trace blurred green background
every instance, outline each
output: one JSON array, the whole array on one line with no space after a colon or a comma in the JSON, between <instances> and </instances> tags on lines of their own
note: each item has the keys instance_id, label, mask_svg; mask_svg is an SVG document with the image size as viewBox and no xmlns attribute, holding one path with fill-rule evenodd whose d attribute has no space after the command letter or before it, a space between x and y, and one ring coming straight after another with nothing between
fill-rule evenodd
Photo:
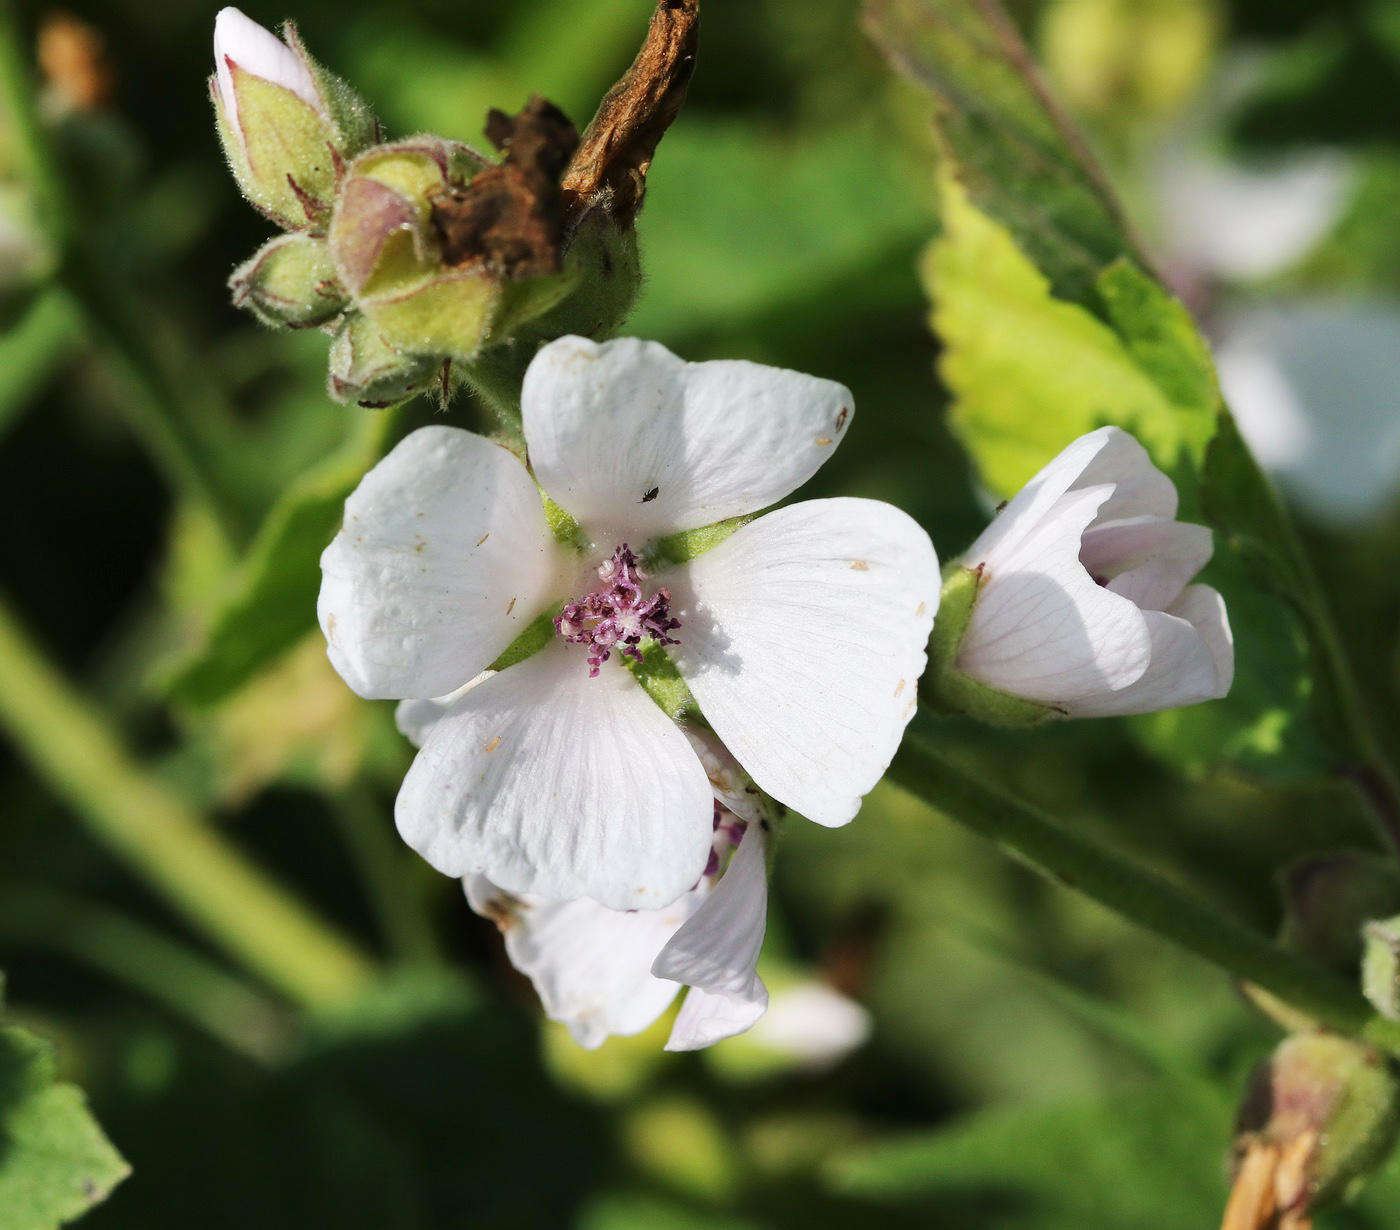
<instances>
[{"instance_id":1,"label":"blurred green background","mask_svg":"<svg viewBox=\"0 0 1400 1230\"><path fill-rule=\"evenodd\" d=\"M18 752L0 747L0 952L8 1019L48 1037L133 1174L82 1221L96 1229L582 1227L592 1230L927 1226L964 1230L1195 1230L1219 1221L1233 1108L1245 1075L1277 1036L1219 974L1036 876L887 785L846 830L790 825L780 846L764 972L773 988L816 978L866 1005L870 1040L821 1071L786 1049L741 1038L700 1055L663 1055L666 1026L587 1054L540 1020L530 987L507 966L493 928L393 836L390 801L410 755L385 706L355 700L330 670L312 633L212 705L172 687L242 576L203 518L173 493L134 430L124 371L44 279L8 134L0 259L12 323L0 342L0 589L16 617L151 774L380 963L368 994L308 1016L233 963ZM1370 697L1400 714L1400 450L1392 395L1400 376L1400 4L1382 0L1055 0L1014 5L1014 14L1094 140L1163 269L1219 344L1246 429L1291 496ZM629 328L690 358L746 357L838 379L854 389L858 414L844 447L806 492L886 498L920 518L947 559L972 540L990 511L947 427L916 260L936 229L928 100L898 82L860 32L855 0L704 0L700 64L684 112L658 151L640 224L647 284ZM222 166L205 91L215 6L179 0L94 0L69 7L102 38L111 92L80 107L58 73L45 105L94 250L127 291L131 316L201 414L251 527L300 479L372 460L372 414L324 397L324 337L266 332L229 304L225 276L270 234ZM951 721L936 735L1009 786L1190 884L1262 929L1278 926L1277 869L1306 852L1372 842L1351 796L1328 783L1197 765L1185 776L1156 757L1148 725L1106 721L995 735ZM245 11L268 26L293 15L311 52L363 92L395 136L425 130L476 143L486 109L544 94L582 124L636 49L651 7L645 0L301 0L294 13L258 0ZM1400 1227L1400 1168L1392 1168L1322 1227ZM309 632L315 553L280 608ZM441 413L420 402L387 428L396 434ZM465 395L446 412L459 425L479 423ZM32 3L20 15L31 35L50 10Z\"/></svg>"}]
</instances>

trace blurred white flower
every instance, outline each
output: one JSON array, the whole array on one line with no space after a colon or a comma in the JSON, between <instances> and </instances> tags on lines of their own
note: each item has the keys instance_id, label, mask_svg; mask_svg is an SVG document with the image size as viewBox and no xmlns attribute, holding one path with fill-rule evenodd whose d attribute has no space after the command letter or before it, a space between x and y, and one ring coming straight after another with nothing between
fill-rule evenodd
<instances>
[{"instance_id":1,"label":"blurred white flower","mask_svg":"<svg viewBox=\"0 0 1400 1230\"><path fill-rule=\"evenodd\" d=\"M911 715L939 590L937 560L927 536L904 512L873 500L829 499L792 505L753 521L687 563L644 572L648 542L763 509L796 489L829 457L853 415L851 393L833 382L744 362L685 364L656 343L563 338L543 348L526 373L522 399L524 431L535 479L580 524L587 546L579 553L555 541L532 476L512 453L473 433L434 425L411 434L371 471L347 502L344 528L324 554L319 614L332 662L351 687L366 697L429 698L460 689L532 626L547 644L464 692L430 731L402 787L396 811L400 832L434 867L457 877L480 873L504 891L567 900L586 897L612 909L665 906L695 885L711 852L713 793L703 763L682 732L622 664L650 642L663 646L711 727L761 789L821 824L844 824L883 772Z\"/></svg>"},{"instance_id":2,"label":"blurred white flower","mask_svg":"<svg viewBox=\"0 0 1400 1230\"><path fill-rule=\"evenodd\" d=\"M768 1010L749 1035L750 1040L761 1047L793 1057L800 1065L813 1072L825 1070L865 1043L872 1029L871 1015L863 1006L826 984L808 981L773 991Z\"/></svg>"},{"instance_id":3,"label":"blurred white flower","mask_svg":"<svg viewBox=\"0 0 1400 1230\"><path fill-rule=\"evenodd\" d=\"M1240 428L1261 463L1277 475L1285 491L1316 517L1339 523L1356 523L1377 515L1400 494L1400 422L1395 391L1400 387L1400 305L1382 299L1287 302L1251 309L1226 318L1219 329L1216 357L1222 387Z\"/></svg>"},{"instance_id":4,"label":"blurred white flower","mask_svg":"<svg viewBox=\"0 0 1400 1230\"><path fill-rule=\"evenodd\" d=\"M1016 495L961 559L962 568L980 573L980 586L954 662L958 671L986 687L1079 717L1143 713L1225 696L1233 679L1233 646L1223 601L1214 588L1188 584L1213 554L1209 529L1176 521L1177 493L1171 481L1153 466L1143 446L1117 427L1104 427L1075 440Z\"/></svg>"},{"instance_id":5,"label":"blurred white flower","mask_svg":"<svg viewBox=\"0 0 1400 1230\"><path fill-rule=\"evenodd\" d=\"M1157 200L1162 249L1168 265L1196 277L1207 274L1228 280L1250 280L1281 272L1301 260L1333 227L1352 187L1352 163L1341 154L1330 151L1316 151L1291 157L1266 167L1249 167L1174 146L1161 160L1157 169Z\"/></svg>"}]
</instances>

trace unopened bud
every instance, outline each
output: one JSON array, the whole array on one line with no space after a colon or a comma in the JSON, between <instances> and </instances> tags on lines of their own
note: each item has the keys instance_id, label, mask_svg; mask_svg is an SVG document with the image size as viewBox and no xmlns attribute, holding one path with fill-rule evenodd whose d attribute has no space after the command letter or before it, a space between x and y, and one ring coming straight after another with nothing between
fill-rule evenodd
<instances>
[{"instance_id":1,"label":"unopened bud","mask_svg":"<svg viewBox=\"0 0 1400 1230\"><path fill-rule=\"evenodd\" d=\"M232 274L230 282L235 304L248 308L263 322L276 327L304 328L324 324L340 313L348 300L338 280L325 241L304 233L295 233L274 238Z\"/></svg>"},{"instance_id":2,"label":"unopened bud","mask_svg":"<svg viewBox=\"0 0 1400 1230\"><path fill-rule=\"evenodd\" d=\"M439 361L400 354L387 344L373 324L359 312L347 312L341 321L331 343L328 383L328 391L335 400L375 408L395 405L431 388L442 378L444 365Z\"/></svg>"},{"instance_id":3,"label":"unopened bud","mask_svg":"<svg viewBox=\"0 0 1400 1230\"><path fill-rule=\"evenodd\" d=\"M378 138L378 124L368 109L345 83L322 68L304 50L291 23L284 26L284 42L234 8L225 8L217 16L214 41L216 72L210 83L221 140L237 181L247 198L286 229L295 230L325 226L345 164Z\"/></svg>"},{"instance_id":4,"label":"unopened bud","mask_svg":"<svg viewBox=\"0 0 1400 1230\"><path fill-rule=\"evenodd\" d=\"M1316 1030L1287 1038L1251 1078L1241 1106L1232 1153L1234 1188L1224 1225L1231 1228L1306 1226L1309 1211L1347 1192L1384 1160L1394 1141L1400 1106L1400 1087L1388 1061L1374 1048L1336 1034Z\"/></svg>"}]
</instances>

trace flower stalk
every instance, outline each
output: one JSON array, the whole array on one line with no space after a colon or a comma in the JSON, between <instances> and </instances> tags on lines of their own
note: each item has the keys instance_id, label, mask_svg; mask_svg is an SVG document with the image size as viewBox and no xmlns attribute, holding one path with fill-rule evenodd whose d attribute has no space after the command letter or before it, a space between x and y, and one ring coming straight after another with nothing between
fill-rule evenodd
<instances>
[{"instance_id":1,"label":"flower stalk","mask_svg":"<svg viewBox=\"0 0 1400 1230\"><path fill-rule=\"evenodd\" d=\"M43 658L5 606L0 603L0 722L35 771L75 812L97 838L223 949L298 1005L312 1011L330 1010L352 999L368 985L375 971L369 959L295 900L218 835L165 786L135 764L103 721Z\"/></svg>"},{"instance_id":2,"label":"flower stalk","mask_svg":"<svg viewBox=\"0 0 1400 1230\"><path fill-rule=\"evenodd\" d=\"M958 823L998 843L1039 871L1133 922L1282 999L1320 1023L1364 1038L1400 1055L1400 1027L1375 1015L1359 992L1340 978L1223 914L1156 873L1082 835L1026 803L986 783L943 756L917 735L907 735L889 770L890 779Z\"/></svg>"}]
</instances>

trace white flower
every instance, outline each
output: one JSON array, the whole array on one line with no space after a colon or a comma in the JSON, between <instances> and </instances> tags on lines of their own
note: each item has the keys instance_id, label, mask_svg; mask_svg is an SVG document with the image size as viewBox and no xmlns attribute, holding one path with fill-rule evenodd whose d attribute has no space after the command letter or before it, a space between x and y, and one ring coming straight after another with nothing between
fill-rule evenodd
<instances>
[{"instance_id":1,"label":"white flower","mask_svg":"<svg viewBox=\"0 0 1400 1230\"><path fill-rule=\"evenodd\" d=\"M225 7L216 16L214 41L217 87L220 100L236 132L238 107L233 75L235 69L286 88L319 112L324 113L325 108L312 75L302 57L284 42L235 8Z\"/></svg>"},{"instance_id":2,"label":"white flower","mask_svg":"<svg viewBox=\"0 0 1400 1230\"><path fill-rule=\"evenodd\" d=\"M774 991L767 1012L750 1034L750 1040L763 1048L790 1056L810 1072L819 1072L831 1067L868 1040L872 1026L870 1014L863 1006L826 984L813 981L804 981Z\"/></svg>"},{"instance_id":3,"label":"white flower","mask_svg":"<svg viewBox=\"0 0 1400 1230\"><path fill-rule=\"evenodd\" d=\"M1143 446L1121 430L1107 426L1077 439L1028 483L962 557L964 568L982 571L976 599L956 656L956 669L987 687L1080 717L1150 712L1225 696L1233 679L1233 646L1223 601L1214 588L1188 584L1213 554L1209 529L1175 521L1178 494L1170 480L1153 466Z\"/></svg>"},{"instance_id":4,"label":"white flower","mask_svg":"<svg viewBox=\"0 0 1400 1230\"><path fill-rule=\"evenodd\" d=\"M457 877L479 873L508 893L594 901L612 909L665 906L694 886L710 855L713 795L705 768L685 736L622 663L650 641L663 646L710 725L762 790L821 824L845 824L887 766L910 716L938 594L937 561L927 535L903 512L872 500L832 499L796 504L754 520L690 562L644 574L649 541L764 509L814 474L847 429L853 408L849 391L832 382L743 362L683 363L656 343L563 338L542 349L527 372L522 397L524 431L535 479L579 523L589 544L581 555L555 542L534 481L515 455L477 435L440 425L415 431L372 470L347 502L344 528L324 554L319 615L335 668L366 697L428 698L452 692L486 668L532 624L548 636L543 648L466 690L431 730L405 781L395 809L400 832L435 868Z\"/></svg>"},{"instance_id":5,"label":"white flower","mask_svg":"<svg viewBox=\"0 0 1400 1230\"><path fill-rule=\"evenodd\" d=\"M1221 385L1241 431L1261 463L1276 475L1286 492L1316 518L1344 526L1362 523L1383 513L1400 496L1400 416L1396 415L1395 390L1400 380L1400 306L1381 298L1319 299L1280 301L1231 314L1222 321L1216 352Z\"/></svg>"}]
</instances>

